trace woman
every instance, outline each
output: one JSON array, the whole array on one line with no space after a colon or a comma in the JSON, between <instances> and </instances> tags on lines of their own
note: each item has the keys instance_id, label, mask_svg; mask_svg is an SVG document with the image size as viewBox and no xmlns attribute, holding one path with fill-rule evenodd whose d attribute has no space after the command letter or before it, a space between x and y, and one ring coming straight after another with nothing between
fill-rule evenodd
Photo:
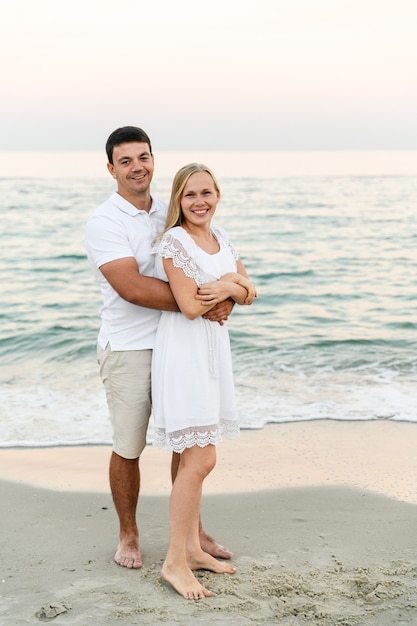
<instances>
[{"instance_id":1,"label":"woman","mask_svg":"<svg viewBox=\"0 0 417 626\"><path fill-rule=\"evenodd\" d=\"M234 573L237 569L227 563L220 562L200 549L198 527L203 480L214 467L216 460L215 446L221 439L221 434L236 438L239 434L238 418L235 407L230 340L226 326L204 319L203 315L218 303L230 298L240 304L252 304L256 291L224 230L211 224L220 196L219 186L212 172L205 165L191 164L180 169L174 178L165 230L153 248L157 256L156 277L168 280L180 312L163 312L159 323L152 365L152 391L154 422L154 444L180 454L178 474L173 485L170 501L170 526L168 552L161 572L161 577L187 599L197 599L214 595L194 577L193 570L204 569L219 573Z\"/></svg>"}]
</instances>

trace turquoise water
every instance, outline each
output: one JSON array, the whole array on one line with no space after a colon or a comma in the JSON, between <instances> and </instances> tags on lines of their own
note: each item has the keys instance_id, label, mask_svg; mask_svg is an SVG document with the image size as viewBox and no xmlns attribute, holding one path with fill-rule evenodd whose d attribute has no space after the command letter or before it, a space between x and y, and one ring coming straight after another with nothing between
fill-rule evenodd
<instances>
[{"instance_id":1,"label":"turquoise water","mask_svg":"<svg viewBox=\"0 0 417 626\"><path fill-rule=\"evenodd\" d=\"M215 219L228 230L259 290L259 296L253 307L236 307L229 324L234 357L237 398L243 428L261 428L265 423L329 418L343 420L395 419L417 422L417 279L417 218L414 204L417 191L417 176L296 176L276 178L244 177L222 177L223 198ZM6 178L0 179L1 200L0 417L1 446L27 446L110 442L106 404L95 360L95 343L99 324L100 296L85 259L83 243L86 218L114 189L111 178ZM159 178L154 184L154 195L168 198L170 178Z\"/></svg>"}]
</instances>

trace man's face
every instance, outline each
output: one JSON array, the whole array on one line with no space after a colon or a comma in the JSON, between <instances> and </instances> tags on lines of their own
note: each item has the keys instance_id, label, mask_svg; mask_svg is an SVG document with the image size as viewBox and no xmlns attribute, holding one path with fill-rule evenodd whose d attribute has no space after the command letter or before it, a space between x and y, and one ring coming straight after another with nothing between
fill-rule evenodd
<instances>
[{"instance_id":1,"label":"man's face","mask_svg":"<svg viewBox=\"0 0 417 626\"><path fill-rule=\"evenodd\" d=\"M110 173L117 182L118 187L118 191L123 197L129 201L142 195L148 193L154 170L154 159L150 152L148 143L134 142L127 142L114 147L113 152L113 164L108 163L107 167Z\"/></svg>"}]
</instances>

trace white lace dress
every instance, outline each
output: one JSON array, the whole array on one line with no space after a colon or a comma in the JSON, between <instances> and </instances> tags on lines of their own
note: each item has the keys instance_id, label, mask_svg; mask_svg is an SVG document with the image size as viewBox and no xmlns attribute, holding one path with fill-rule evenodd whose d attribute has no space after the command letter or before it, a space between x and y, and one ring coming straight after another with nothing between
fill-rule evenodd
<instances>
[{"instance_id":1,"label":"white lace dress","mask_svg":"<svg viewBox=\"0 0 417 626\"><path fill-rule=\"evenodd\" d=\"M205 320L200 316L192 321L180 312L162 312L157 332L152 364L152 396L154 427L154 445L160 447L167 446L168 451L180 452L195 445L202 447L220 442L222 434L229 437L239 437L238 418L235 405L231 350L227 326ZM212 226L212 231L220 246L219 253L209 254L200 248L182 227L175 227L169 230L152 250L156 255L155 276L167 282L167 277L163 267L162 258L172 258L175 267L182 268L187 276L193 278L198 286L217 279L229 272L236 271L237 253L231 244L225 231L219 227Z\"/></svg>"}]
</instances>

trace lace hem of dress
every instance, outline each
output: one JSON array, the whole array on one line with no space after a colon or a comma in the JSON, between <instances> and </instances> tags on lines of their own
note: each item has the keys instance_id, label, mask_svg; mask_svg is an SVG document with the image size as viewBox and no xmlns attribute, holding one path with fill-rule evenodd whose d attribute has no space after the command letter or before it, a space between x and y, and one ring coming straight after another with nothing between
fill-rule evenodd
<instances>
[{"instance_id":1,"label":"lace hem of dress","mask_svg":"<svg viewBox=\"0 0 417 626\"><path fill-rule=\"evenodd\" d=\"M194 446L205 447L210 444L215 445L222 440L222 435L228 438L237 438L240 432L238 422L234 420L222 420L220 423L212 426L192 427L171 433L167 433L165 429L161 428L154 428L154 434L153 445L156 447L162 447L166 446L169 451L180 453L186 449Z\"/></svg>"}]
</instances>

